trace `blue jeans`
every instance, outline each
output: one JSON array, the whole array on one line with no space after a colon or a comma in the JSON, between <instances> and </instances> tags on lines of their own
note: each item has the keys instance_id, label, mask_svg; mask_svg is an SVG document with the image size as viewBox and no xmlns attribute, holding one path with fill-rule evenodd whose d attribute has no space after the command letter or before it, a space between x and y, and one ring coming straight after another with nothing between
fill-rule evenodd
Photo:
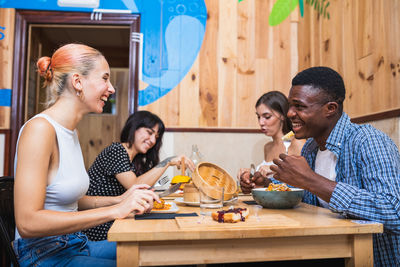
<instances>
[{"instance_id":1,"label":"blue jeans","mask_svg":"<svg viewBox=\"0 0 400 267\"><path fill-rule=\"evenodd\" d=\"M116 266L116 242L100 241L88 241L87 237L83 233L77 232L77 233L65 235L44 237L40 238L28 238L30 239L19 238L13 242L14 249L21 267L28 266L91 266L95 267Z\"/></svg>"}]
</instances>

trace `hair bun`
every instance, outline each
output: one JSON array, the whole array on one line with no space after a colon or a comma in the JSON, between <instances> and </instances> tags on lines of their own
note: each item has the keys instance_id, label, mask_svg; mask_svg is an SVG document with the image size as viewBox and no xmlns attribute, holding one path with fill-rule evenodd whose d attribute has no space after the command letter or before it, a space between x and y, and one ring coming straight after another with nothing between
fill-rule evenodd
<instances>
[{"instance_id":1,"label":"hair bun","mask_svg":"<svg viewBox=\"0 0 400 267\"><path fill-rule=\"evenodd\" d=\"M38 73L39 71L40 76L44 77L46 81L51 81L53 77L53 71L51 65L51 58L46 56L40 58L37 63Z\"/></svg>"}]
</instances>

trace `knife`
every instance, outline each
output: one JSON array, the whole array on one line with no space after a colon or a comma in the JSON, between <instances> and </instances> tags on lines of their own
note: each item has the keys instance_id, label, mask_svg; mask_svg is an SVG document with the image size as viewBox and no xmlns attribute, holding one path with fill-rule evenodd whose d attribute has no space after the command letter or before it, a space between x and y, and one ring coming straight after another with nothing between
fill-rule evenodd
<instances>
[{"instance_id":1,"label":"knife","mask_svg":"<svg viewBox=\"0 0 400 267\"><path fill-rule=\"evenodd\" d=\"M165 197L177 191L182 183L178 183L176 184L175 184L170 187L166 190L160 193L157 193L160 198L163 197Z\"/></svg>"},{"instance_id":2,"label":"knife","mask_svg":"<svg viewBox=\"0 0 400 267\"><path fill-rule=\"evenodd\" d=\"M255 165L253 164L251 164L250 170L251 178L254 176L255 172Z\"/></svg>"}]
</instances>

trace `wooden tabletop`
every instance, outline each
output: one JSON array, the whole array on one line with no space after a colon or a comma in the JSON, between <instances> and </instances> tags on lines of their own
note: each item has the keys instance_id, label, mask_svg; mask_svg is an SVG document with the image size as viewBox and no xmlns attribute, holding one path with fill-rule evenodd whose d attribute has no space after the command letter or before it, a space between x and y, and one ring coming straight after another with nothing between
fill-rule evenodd
<instances>
[{"instance_id":1,"label":"wooden tabletop","mask_svg":"<svg viewBox=\"0 0 400 267\"><path fill-rule=\"evenodd\" d=\"M212 220L210 216L203 217L177 217L173 219L146 220L124 219L115 221L108 234L108 241L117 241L117 267L197 264L266 261L282 261L298 259L344 258L346 267L365 266L373 266L373 256L372 233L382 233L383 225L379 223L343 219L338 215L326 209L309 205L302 203L292 209L283 210L265 209L259 210L257 218L253 212L254 205L246 205L243 200L252 200L251 196L241 196L234 207L245 207L250 209L250 216L246 221L233 224L227 223L219 223ZM200 212L199 207L191 207L181 204L178 213Z\"/></svg>"},{"instance_id":2,"label":"wooden tabletop","mask_svg":"<svg viewBox=\"0 0 400 267\"><path fill-rule=\"evenodd\" d=\"M383 225L379 223L360 221L356 221L342 218L338 215L326 209L302 203L292 209L262 209L259 213L259 220L256 220L253 211L252 205L245 204L242 200L252 200L250 196L239 197L239 201L233 206L238 207L245 207L250 209L250 217L248 221L234 224L211 222L211 218L208 215L201 223L199 217L182 217L174 219L143 220L127 219L116 220L109 231L108 236L109 241L156 241L168 240L221 239L242 238L275 237L318 235L354 234L371 233L381 233L383 230ZM188 213L193 212L200 213L200 208L178 204L179 209L178 213Z\"/></svg>"}]
</instances>

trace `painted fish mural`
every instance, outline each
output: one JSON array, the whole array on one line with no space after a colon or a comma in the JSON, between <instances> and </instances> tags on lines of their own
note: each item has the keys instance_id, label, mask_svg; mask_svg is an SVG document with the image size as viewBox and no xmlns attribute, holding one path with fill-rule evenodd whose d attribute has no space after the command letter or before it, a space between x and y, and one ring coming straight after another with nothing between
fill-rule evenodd
<instances>
[{"instance_id":1,"label":"painted fish mural","mask_svg":"<svg viewBox=\"0 0 400 267\"><path fill-rule=\"evenodd\" d=\"M139 90L138 101L140 106L144 106L153 102L162 97L178 85L190 69L198 54L203 41L206 26L207 12L206 6L203 0L99 0L99 4L98 9L106 9L129 10L133 13L140 13L141 17L141 31L144 35L143 44L142 79L141 84L145 86ZM8 8L42 10L65 11L93 12L93 8L86 8L64 7L58 5L57 0L0 0L0 8ZM0 27L5 27L8 25L0 25Z\"/></svg>"}]
</instances>

